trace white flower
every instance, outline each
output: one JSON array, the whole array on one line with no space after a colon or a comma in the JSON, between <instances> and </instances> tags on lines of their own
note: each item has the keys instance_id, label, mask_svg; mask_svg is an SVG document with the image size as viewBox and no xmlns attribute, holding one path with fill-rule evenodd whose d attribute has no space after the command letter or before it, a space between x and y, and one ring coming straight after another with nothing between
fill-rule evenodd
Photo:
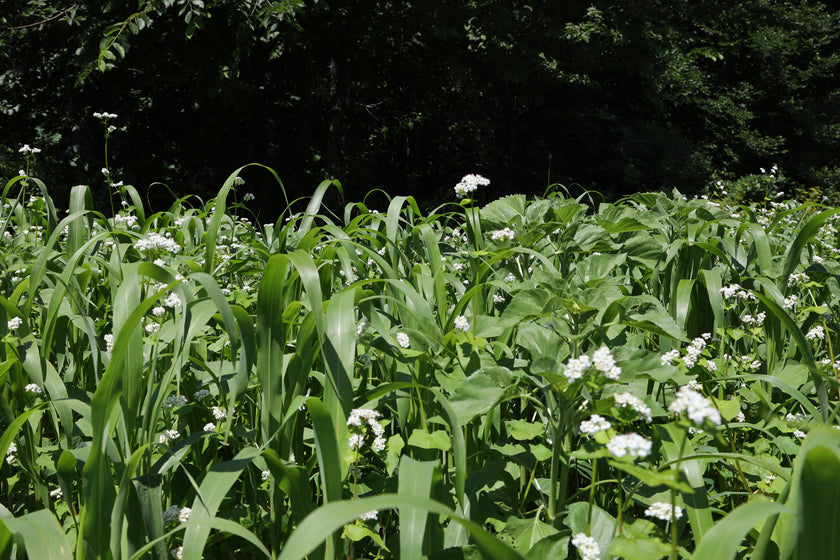
<instances>
[{"instance_id":1,"label":"white flower","mask_svg":"<svg viewBox=\"0 0 840 560\"><path fill-rule=\"evenodd\" d=\"M183 507L180 511L177 516L179 522L183 523L187 521L189 518L191 514L191 508L187 507Z\"/></svg>"},{"instance_id":2,"label":"white flower","mask_svg":"<svg viewBox=\"0 0 840 560\"><path fill-rule=\"evenodd\" d=\"M254 194L252 193L246 193L243 197L243 201L246 202L252 201L256 198Z\"/></svg>"},{"instance_id":3,"label":"white flower","mask_svg":"<svg viewBox=\"0 0 840 560\"><path fill-rule=\"evenodd\" d=\"M600 371L605 373L606 377L612 380L618 380L622 371L620 367L616 365L615 360L608 347L603 346L594 352L592 360L595 368Z\"/></svg>"},{"instance_id":4,"label":"white flower","mask_svg":"<svg viewBox=\"0 0 840 560\"><path fill-rule=\"evenodd\" d=\"M466 331L470 329L470 324L466 317L462 315L458 315L454 320L454 326L458 329L462 331Z\"/></svg>"},{"instance_id":5,"label":"white flower","mask_svg":"<svg viewBox=\"0 0 840 560\"><path fill-rule=\"evenodd\" d=\"M783 308L788 309L793 309L796 305L798 302L798 296L794 295L785 298L783 304Z\"/></svg>"},{"instance_id":6,"label":"white flower","mask_svg":"<svg viewBox=\"0 0 840 560\"><path fill-rule=\"evenodd\" d=\"M110 173L108 169L103 167L101 170L101 172L104 176L108 177Z\"/></svg>"},{"instance_id":7,"label":"white flower","mask_svg":"<svg viewBox=\"0 0 840 560\"><path fill-rule=\"evenodd\" d=\"M363 317L357 326L356 332L357 336L362 334L367 327L368 327L369 323L366 317Z\"/></svg>"},{"instance_id":8,"label":"white flower","mask_svg":"<svg viewBox=\"0 0 840 560\"><path fill-rule=\"evenodd\" d=\"M182 560L183 558L183 546L180 546L176 548L171 550L170 552L175 559L176 557L176 560Z\"/></svg>"},{"instance_id":9,"label":"white flower","mask_svg":"<svg viewBox=\"0 0 840 560\"><path fill-rule=\"evenodd\" d=\"M668 521L681 518L683 514L682 508L679 506L673 506L672 504L663 502L655 502L649 507L644 512L646 516L658 518L658 519Z\"/></svg>"},{"instance_id":10,"label":"white flower","mask_svg":"<svg viewBox=\"0 0 840 560\"><path fill-rule=\"evenodd\" d=\"M571 542L579 551L583 560L599 560L600 556L600 550L596 540L592 537L587 536L585 533L581 532L574 536Z\"/></svg>"},{"instance_id":11,"label":"white flower","mask_svg":"<svg viewBox=\"0 0 840 560\"><path fill-rule=\"evenodd\" d=\"M6 461L8 464L12 464L16 458L15 453L19 450L14 442L11 442L8 447L6 451Z\"/></svg>"},{"instance_id":12,"label":"white flower","mask_svg":"<svg viewBox=\"0 0 840 560\"><path fill-rule=\"evenodd\" d=\"M368 512L362 514L362 515L358 518L363 521L370 520L376 520L377 518L378 513L376 510Z\"/></svg>"},{"instance_id":13,"label":"white flower","mask_svg":"<svg viewBox=\"0 0 840 560\"><path fill-rule=\"evenodd\" d=\"M106 345L106 350L107 352L111 352L114 348L115 338L113 334L106 334L105 333L104 338Z\"/></svg>"},{"instance_id":14,"label":"white flower","mask_svg":"<svg viewBox=\"0 0 840 560\"><path fill-rule=\"evenodd\" d=\"M491 239L495 241L507 239L510 240L514 239L515 235L515 232L507 227L501 230L495 230L491 232Z\"/></svg>"},{"instance_id":15,"label":"white flower","mask_svg":"<svg viewBox=\"0 0 840 560\"><path fill-rule=\"evenodd\" d=\"M578 358L573 358L569 360L565 367L564 374L571 383L581 378L590 365L590 360L589 356L584 354Z\"/></svg>"},{"instance_id":16,"label":"white flower","mask_svg":"<svg viewBox=\"0 0 840 560\"><path fill-rule=\"evenodd\" d=\"M480 186L485 186L490 184L489 180L479 175L474 174L470 174L463 177L459 183L454 188L456 194L458 198L462 198L471 192L475 191Z\"/></svg>"},{"instance_id":17,"label":"white flower","mask_svg":"<svg viewBox=\"0 0 840 560\"><path fill-rule=\"evenodd\" d=\"M825 338L825 332L822 326L818 325L810 330L808 332L805 336L809 339L813 340L813 339L817 338L821 340Z\"/></svg>"},{"instance_id":18,"label":"white flower","mask_svg":"<svg viewBox=\"0 0 840 560\"><path fill-rule=\"evenodd\" d=\"M809 282L810 280L809 276L804 272L799 273L791 273L788 278L788 286L799 285L803 285Z\"/></svg>"},{"instance_id":19,"label":"white flower","mask_svg":"<svg viewBox=\"0 0 840 560\"><path fill-rule=\"evenodd\" d=\"M262 481L267 481L270 477L270 471L268 470L265 470L261 471L261 477Z\"/></svg>"},{"instance_id":20,"label":"white flower","mask_svg":"<svg viewBox=\"0 0 840 560\"><path fill-rule=\"evenodd\" d=\"M55 489L51 490L49 494L51 498L60 498L64 495L60 487Z\"/></svg>"},{"instance_id":21,"label":"white flower","mask_svg":"<svg viewBox=\"0 0 840 560\"><path fill-rule=\"evenodd\" d=\"M495 294L491 297L493 297L493 302L496 303L504 303L505 299L506 298L502 295L498 294Z\"/></svg>"},{"instance_id":22,"label":"white flower","mask_svg":"<svg viewBox=\"0 0 840 560\"><path fill-rule=\"evenodd\" d=\"M581 422L580 427L581 432L588 435L593 435L600 431L605 431L611 429L611 423L599 415L593 414L589 420Z\"/></svg>"},{"instance_id":23,"label":"white flower","mask_svg":"<svg viewBox=\"0 0 840 560\"><path fill-rule=\"evenodd\" d=\"M219 420L226 418L226 410L222 408L213 405L212 410L213 417Z\"/></svg>"},{"instance_id":24,"label":"white flower","mask_svg":"<svg viewBox=\"0 0 840 560\"><path fill-rule=\"evenodd\" d=\"M174 309L182 307L182 301L180 297L174 293L170 293L163 302L164 306L169 307Z\"/></svg>"},{"instance_id":25,"label":"white flower","mask_svg":"<svg viewBox=\"0 0 840 560\"><path fill-rule=\"evenodd\" d=\"M172 253L176 253L181 250L181 246L170 238L166 237L154 232L148 234L145 238L139 239L134 245L135 249L142 251L147 250L151 250L159 248L163 249Z\"/></svg>"},{"instance_id":26,"label":"white flower","mask_svg":"<svg viewBox=\"0 0 840 560\"><path fill-rule=\"evenodd\" d=\"M159 317L163 315L166 311L164 307L158 306L157 306L152 309L152 312L155 317Z\"/></svg>"},{"instance_id":27,"label":"white flower","mask_svg":"<svg viewBox=\"0 0 840 560\"><path fill-rule=\"evenodd\" d=\"M738 422L745 422L745 416L743 412L740 412L736 415L735 420Z\"/></svg>"},{"instance_id":28,"label":"white flower","mask_svg":"<svg viewBox=\"0 0 840 560\"><path fill-rule=\"evenodd\" d=\"M19 317L15 317L8 321L7 325L9 330L13 331L18 329L22 323L22 319Z\"/></svg>"},{"instance_id":29,"label":"white flower","mask_svg":"<svg viewBox=\"0 0 840 560\"><path fill-rule=\"evenodd\" d=\"M146 332L151 334L158 331L160 327L161 326L157 323L149 323L144 327Z\"/></svg>"},{"instance_id":30,"label":"white flower","mask_svg":"<svg viewBox=\"0 0 840 560\"><path fill-rule=\"evenodd\" d=\"M660 361L661 365L670 365L675 359L679 358L680 354L678 349L672 349L661 356Z\"/></svg>"},{"instance_id":31,"label":"white flower","mask_svg":"<svg viewBox=\"0 0 840 560\"><path fill-rule=\"evenodd\" d=\"M617 457L622 457L626 455L637 457L645 457L650 454L652 446L651 442L638 434L632 433L623 434L614 436L606 445L611 454Z\"/></svg>"},{"instance_id":32,"label":"white flower","mask_svg":"<svg viewBox=\"0 0 840 560\"><path fill-rule=\"evenodd\" d=\"M166 431L160 435L159 440L160 444L165 444L171 441L180 437L180 433L177 430L171 429Z\"/></svg>"},{"instance_id":33,"label":"white flower","mask_svg":"<svg viewBox=\"0 0 840 560\"><path fill-rule=\"evenodd\" d=\"M351 434L348 438L348 443L351 449L359 449L364 441L364 436L360 434Z\"/></svg>"},{"instance_id":34,"label":"white flower","mask_svg":"<svg viewBox=\"0 0 840 560\"><path fill-rule=\"evenodd\" d=\"M195 400L200 400L209 396L210 396L210 391L206 389L200 389L195 392L193 396Z\"/></svg>"},{"instance_id":35,"label":"white flower","mask_svg":"<svg viewBox=\"0 0 840 560\"><path fill-rule=\"evenodd\" d=\"M668 408L669 411L678 414L684 414L688 419L699 427L707 420L714 425L720 425L722 421L719 411L712 405L711 401L686 385L677 390L677 397Z\"/></svg>"},{"instance_id":36,"label":"white flower","mask_svg":"<svg viewBox=\"0 0 840 560\"><path fill-rule=\"evenodd\" d=\"M28 153L33 153L31 154L40 153L42 149L36 148L31 148L28 144L24 144L19 150L19 153L27 154Z\"/></svg>"},{"instance_id":37,"label":"white flower","mask_svg":"<svg viewBox=\"0 0 840 560\"><path fill-rule=\"evenodd\" d=\"M613 395L617 407L629 407L633 409L646 420L648 423L652 421L652 414L650 409L642 400L627 392Z\"/></svg>"},{"instance_id":38,"label":"white flower","mask_svg":"<svg viewBox=\"0 0 840 560\"><path fill-rule=\"evenodd\" d=\"M38 395L42 394L42 391L41 387L34 383L30 383L25 386L25 391L34 395Z\"/></svg>"},{"instance_id":39,"label":"white flower","mask_svg":"<svg viewBox=\"0 0 840 560\"><path fill-rule=\"evenodd\" d=\"M206 432L211 432L215 430L215 424L211 423L206 423L203 427L203 431Z\"/></svg>"},{"instance_id":40,"label":"white flower","mask_svg":"<svg viewBox=\"0 0 840 560\"><path fill-rule=\"evenodd\" d=\"M165 524L174 522L178 517L180 512L180 508L176 505L172 505L172 506L163 512L163 520Z\"/></svg>"},{"instance_id":41,"label":"white flower","mask_svg":"<svg viewBox=\"0 0 840 560\"><path fill-rule=\"evenodd\" d=\"M407 334L402 332L398 332L396 336L398 344L402 348L406 349L410 347L410 340Z\"/></svg>"}]
</instances>

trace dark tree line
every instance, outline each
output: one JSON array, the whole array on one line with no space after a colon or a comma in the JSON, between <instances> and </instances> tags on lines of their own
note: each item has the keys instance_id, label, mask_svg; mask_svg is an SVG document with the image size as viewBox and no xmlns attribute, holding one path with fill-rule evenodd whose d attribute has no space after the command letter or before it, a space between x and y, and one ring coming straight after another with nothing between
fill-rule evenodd
<instances>
[{"instance_id":1,"label":"dark tree line","mask_svg":"<svg viewBox=\"0 0 840 560\"><path fill-rule=\"evenodd\" d=\"M7 179L22 166L17 150L23 143L41 147L35 170L59 196L79 182L102 187L103 131L93 111L118 113L108 147L112 176L146 189L157 205L173 200L171 192L211 197L231 170L253 161L275 168L292 197L307 195L322 178L335 177L344 184L348 199L357 200L372 189L415 195L428 205L451 199L451 188L463 174L477 172L492 179L486 198L513 191L542 193L551 182L577 189L594 188L612 197L635 191L678 188L687 193L700 191L714 177L737 177L777 163L792 183L833 193L840 189L840 17L823 2L690 0L486 1L413 0L393 1L140 0L138 5L108 1L59 5L41 0L4 0L0 13L0 170ZM284 203L269 175L251 170L243 176L266 216L277 212Z\"/></svg>"}]
</instances>

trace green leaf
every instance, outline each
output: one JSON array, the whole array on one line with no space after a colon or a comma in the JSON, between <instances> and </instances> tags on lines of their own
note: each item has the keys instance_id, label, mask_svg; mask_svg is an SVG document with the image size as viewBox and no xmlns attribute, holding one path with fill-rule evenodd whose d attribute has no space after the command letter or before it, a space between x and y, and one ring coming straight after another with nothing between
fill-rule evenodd
<instances>
[{"instance_id":1,"label":"green leaf","mask_svg":"<svg viewBox=\"0 0 840 560\"><path fill-rule=\"evenodd\" d=\"M799 524L797 540L796 558L803 560L813 558L840 558L840 534L837 529L840 518L840 462L836 446L833 450L825 446L818 446L808 450L803 463L800 482L798 512Z\"/></svg>"},{"instance_id":2,"label":"green leaf","mask_svg":"<svg viewBox=\"0 0 840 560\"><path fill-rule=\"evenodd\" d=\"M625 560L648 560L662 558L668 555L671 550L671 546L655 538L633 538L623 535L618 535L612 541L608 552Z\"/></svg>"},{"instance_id":3,"label":"green leaf","mask_svg":"<svg viewBox=\"0 0 840 560\"><path fill-rule=\"evenodd\" d=\"M406 456L400 462L399 473L398 492L400 496L408 495L423 498L431 497L434 487L441 477L437 461L421 462ZM428 512L420 508L409 506L404 506L399 509L399 523L400 557L409 560L419 560L423 557L424 539L427 529Z\"/></svg>"},{"instance_id":4,"label":"green leaf","mask_svg":"<svg viewBox=\"0 0 840 560\"><path fill-rule=\"evenodd\" d=\"M23 540L26 553L29 559L48 560L73 559L73 550L68 539L53 513L47 510L39 510L34 512L28 513L16 518L4 518L0 520L7 530L18 536Z\"/></svg>"},{"instance_id":5,"label":"green leaf","mask_svg":"<svg viewBox=\"0 0 840 560\"><path fill-rule=\"evenodd\" d=\"M752 528L766 517L784 512L792 512L789 508L781 504L764 500L754 500L738 507L722 519L715 523L699 542L693 554L691 559L702 560L714 559L719 560L733 560L740 549L743 541Z\"/></svg>"},{"instance_id":6,"label":"green leaf","mask_svg":"<svg viewBox=\"0 0 840 560\"><path fill-rule=\"evenodd\" d=\"M617 529L617 521L607 512L597 506L592 506L591 525L588 532L590 503L582 502L577 502L570 505L564 523L572 530L573 534L581 533L587 533L596 540L601 551L601 560L611 560L612 555L606 552Z\"/></svg>"},{"instance_id":7,"label":"green leaf","mask_svg":"<svg viewBox=\"0 0 840 560\"><path fill-rule=\"evenodd\" d=\"M510 436L519 441L526 441L542 435L545 433L545 425L541 423L534 423L521 419L505 421L505 425Z\"/></svg>"},{"instance_id":8,"label":"green leaf","mask_svg":"<svg viewBox=\"0 0 840 560\"><path fill-rule=\"evenodd\" d=\"M424 449L438 449L442 451L448 451L451 446L451 439L448 433L443 430L439 430L429 433L422 429L418 428L413 430L408 440L408 445Z\"/></svg>"}]
</instances>

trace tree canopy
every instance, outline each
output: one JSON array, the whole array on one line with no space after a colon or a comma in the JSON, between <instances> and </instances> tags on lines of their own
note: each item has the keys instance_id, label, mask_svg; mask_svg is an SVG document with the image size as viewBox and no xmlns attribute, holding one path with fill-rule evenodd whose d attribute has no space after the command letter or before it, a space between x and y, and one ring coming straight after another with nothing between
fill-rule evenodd
<instances>
[{"instance_id":1,"label":"tree canopy","mask_svg":"<svg viewBox=\"0 0 840 560\"><path fill-rule=\"evenodd\" d=\"M101 183L102 125L91 113L104 110L119 115L108 144L110 173L141 188L160 182L181 195L214 193L228 173L247 162L260 162L277 170L292 197L308 194L322 178L337 177L353 200L378 187L392 194L413 194L428 202L449 200L451 188L463 174L478 172L492 179L486 197L508 192L541 192L552 182L618 196L636 191L678 188L684 192L698 192L714 177L735 177L777 164L793 183L833 193L840 188L840 15L823 2L744 0L740 2L671 0L535 1L487 0L330 1L292 0L141 0L135 5L111 1L56 6L42 0L7 0L0 10L0 122L5 140L0 148L0 171L9 178L21 167L20 145L41 147L34 172L55 189ZM282 199L268 178L245 176L267 213L279 211ZM150 198L171 201L167 188L152 185Z\"/></svg>"}]
</instances>

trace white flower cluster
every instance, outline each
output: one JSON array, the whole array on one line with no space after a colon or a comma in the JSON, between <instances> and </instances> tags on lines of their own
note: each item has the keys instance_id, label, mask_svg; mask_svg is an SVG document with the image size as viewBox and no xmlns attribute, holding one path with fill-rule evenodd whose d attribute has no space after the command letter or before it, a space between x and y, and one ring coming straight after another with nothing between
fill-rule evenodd
<instances>
[{"instance_id":1,"label":"white flower cluster","mask_svg":"<svg viewBox=\"0 0 840 560\"><path fill-rule=\"evenodd\" d=\"M410 340L407 334L402 332L398 332L396 336L397 341L400 347L406 349L410 347Z\"/></svg>"},{"instance_id":2,"label":"white flower cluster","mask_svg":"<svg viewBox=\"0 0 840 560\"><path fill-rule=\"evenodd\" d=\"M454 327L462 331L466 331L470 329L470 324L466 317L462 315L458 315L454 320Z\"/></svg>"},{"instance_id":3,"label":"white flower cluster","mask_svg":"<svg viewBox=\"0 0 840 560\"><path fill-rule=\"evenodd\" d=\"M652 421L652 414L650 408L639 398L627 392L613 395L617 407L629 407L633 409L649 423Z\"/></svg>"},{"instance_id":4,"label":"white flower cluster","mask_svg":"<svg viewBox=\"0 0 840 560\"><path fill-rule=\"evenodd\" d=\"M170 551L171 555L177 560L182 560L183 558L183 546L180 546Z\"/></svg>"},{"instance_id":5,"label":"white flower cluster","mask_svg":"<svg viewBox=\"0 0 840 560\"><path fill-rule=\"evenodd\" d=\"M603 346L594 352L592 360L594 367L599 371L605 373L606 377L612 380L618 380L622 371L621 367L617 366L615 360L608 347Z\"/></svg>"},{"instance_id":6,"label":"white flower cluster","mask_svg":"<svg viewBox=\"0 0 840 560\"><path fill-rule=\"evenodd\" d=\"M171 394L164 400L163 407L168 409L181 407L187 404L187 400L186 396L181 395Z\"/></svg>"},{"instance_id":7,"label":"white flower cluster","mask_svg":"<svg viewBox=\"0 0 840 560\"><path fill-rule=\"evenodd\" d=\"M686 415L690 421L699 426L703 425L706 420L716 426L721 424L722 420L719 411L713 406L711 401L688 386L683 386L677 390L677 397L668 407L669 412Z\"/></svg>"},{"instance_id":8,"label":"white flower cluster","mask_svg":"<svg viewBox=\"0 0 840 560\"><path fill-rule=\"evenodd\" d=\"M18 329L22 323L22 319L19 317L15 317L8 321L7 326L10 331L14 331Z\"/></svg>"},{"instance_id":9,"label":"white flower cluster","mask_svg":"<svg viewBox=\"0 0 840 560\"><path fill-rule=\"evenodd\" d=\"M170 293L163 301L163 305L175 309L182 307L182 301L180 297L174 293Z\"/></svg>"},{"instance_id":10,"label":"white flower cluster","mask_svg":"<svg viewBox=\"0 0 840 560\"><path fill-rule=\"evenodd\" d=\"M152 250L160 248L175 254L181 250L181 246L170 238L161 235L153 231L144 238L138 240L134 245L136 249L141 251L146 250Z\"/></svg>"},{"instance_id":11,"label":"white flower cluster","mask_svg":"<svg viewBox=\"0 0 840 560\"><path fill-rule=\"evenodd\" d=\"M162 444L166 444L171 441L180 437L181 433L174 429L169 429L159 436L159 441Z\"/></svg>"},{"instance_id":12,"label":"white flower cluster","mask_svg":"<svg viewBox=\"0 0 840 560\"><path fill-rule=\"evenodd\" d=\"M227 414L226 410L217 406L213 406L211 410L213 415L216 420L221 420L226 418Z\"/></svg>"},{"instance_id":13,"label":"white flower cluster","mask_svg":"<svg viewBox=\"0 0 840 560\"><path fill-rule=\"evenodd\" d=\"M696 363L702 351L706 345L706 341L710 339L711 337L710 333L704 333L699 337L695 338L686 350L686 354L683 360L687 368L692 368Z\"/></svg>"},{"instance_id":14,"label":"white flower cluster","mask_svg":"<svg viewBox=\"0 0 840 560\"><path fill-rule=\"evenodd\" d=\"M30 383L25 386L25 391L29 393L34 395L38 395L42 394L43 391L42 391L41 387L34 383Z\"/></svg>"},{"instance_id":15,"label":"white flower cluster","mask_svg":"<svg viewBox=\"0 0 840 560\"><path fill-rule=\"evenodd\" d=\"M503 295L499 294L493 294L492 298L494 303L503 303L505 302L505 298Z\"/></svg>"},{"instance_id":16,"label":"white flower cluster","mask_svg":"<svg viewBox=\"0 0 840 560\"><path fill-rule=\"evenodd\" d=\"M197 401L207 397L211 394L209 390L205 389L199 389L193 394L193 398Z\"/></svg>"},{"instance_id":17,"label":"white flower cluster","mask_svg":"<svg viewBox=\"0 0 840 560\"><path fill-rule=\"evenodd\" d=\"M584 560L599 560L600 556L600 550L596 540L592 537L586 535L586 534L582 532L577 534L573 537L571 542L579 551L583 559Z\"/></svg>"},{"instance_id":18,"label":"white flower cluster","mask_svg":"<svg viewBox=\"0 0 840 560\"><path fill-rule=\"evenodd\" d=\"M501 230L495 230L491 232L491 239L495 241L507 239L510 240L514 239L515 232L507 227Z\"/></svg>"},{"instance_id":19,"label":"white flower cluster","mask_svg":"<svg viewBox=\"0 0 840 560\"><path fill-rule=\"evenodd\" d=\"M663 502L655 502L645 510L644 514L649 517L653 517L662 520L668 521L681 518L683 514L682 508L679 506L673 506L672 504Z\"/></svg>"},{"instance_id":20,"label":"white flower cluster","mask_svg":"<svg viewBox=\"0 0 840 560\"><path fill-rule=\"evenodd\" d=\"M176 505L174 505L163 512L163 520L166 524L175 522L176 521L183 523L187 521L191 514L191 508L188 507L180 508Z\"/></svg>"},{"instance_id":21,"label":"white flower cluster","mask_svg":"<svg viewBox=\"0 0 840 560\"><path fill-rule=\"evenodd\" d=\"M468 174L462 178L460 182L454 187L455 192L458 198L462 198L471 192L475 191L480 186L485 186L490 184L490 181L481 175L473 174Z\"/></svg>"},{"instance_id":22,"label":"white flower cluster","mask_svg":"<svg viewBox=\"0 0 840 560\"><path fill-rule=\"evenodd\" d=\"M105 112L94 112L93 115L95 118L104 119L117 118L118 115L116 114Z\"/></svg>"},{"instance_id":23,"label":"white flower cluster","mask_svg":"<svg viewBox=\"0 0 840 560\"><path fill-rule=\"evenodd\" d=\"M584 354L578 358L573 358L569 360L565 367L564 374L566 376L570 383L575 381L581 378L586 370L590 367L591 363L589 356Z\"/></svg>"},{"instance_id":24,"label":"white flower cluster","mask_svg":"<svg viewBox=\"0 0 840 560\"><path fill-rule=\"evenodd\" d=\"M731 284L731 285L723 287L718 291L723 295L725 299L735 299L754 300L756 299L755 295L745 290L738 284Z\"/></svg>"},{"instance_id":25,"label":"white flower cluster","mask_svg":"<svg viewBox=\"0 0 840 560\"><path fill-rule=\"evenodd\" d=\"M763 323L766 317L766 312L759 312L755 317L749 314L745 314L745 315L741 317L742 322L748 324L752 325L759 326Z\"/></svg>"},{"instance_id":26,"label":"white flower cluster","mask_svg":"<svg viewBox=\"0 0 840 560\"><path fill-rule=\"evenodd\" d=\"M106 350L107 352L111 352L113 350L115 342L115 338L113 334L106 334L105 333L104 338L106 345Z\"/></svg>"},{"instance_id":27,"label":"white flower cluster","mask_svg":"<svg viewBox=\"0 0 840 560\"><path fill-rule=\"evenodd\" d=\"M363 521L372 520L376 520L378 517L378 513L377 509L372 511L368 512L362 514L359 518L359 519Z\"/></svg>"},{"instance_id":28,"label":"white flower cluster","mask_svg":"<svg viewBox=\"0 0 840 560\"><path fill-rule=\"evenodd\" d=\"M680 357L680 353L678 349L672 349L661 356L660 363L662 365L670 365L675 360Z\"/></svg>"},{"instance_id":29,"label":"white flower cluster","mask_svg":"<svg viewBox=\"0 0 840 560\"><path fill-rule=\"evenodd\" d=\"M801 285L807 284L810 280L809 276L804 272L799 273L791 273L788 278L788 286Z\"/></svg>"},{"instance_id":30,"label":"white flower cluster","mask_svg":"<svg viewBox=\"0 0 840 560\"><path fill-rule=\"evenodd\" d=\"M581 432L588 435L593 435L600 431L605 431L611 429L611 423L599 415L593 414L589 420L581 422L580 427Z\"/></svg>"},{"instance_id":31,"label":"white flower cluster","mask_svg":"<svg viewBox=\"0 0 840 560\"><path fill-rule=\"evenodd\" d=\"M652 442L641 436L632 432L615 436L605 445L610 453L616 457L622 457L626 455L634 457L645 457L650 454L652 447Z\"/></svg>"},{"instance_id":32,"label":"white flower cluster","mask_svg":"<svg viewBox=\"0 0 840 560\"><path fill-rule=\"evenodd\" d=\"M785 298L783 304L783 308L788 309L794 309L798 302L798 296L794 295Z\"/></svg>"},{"instance_id":33,"label":"white flower cluster","mask_svg":"<svg viewBox=\"0 0 840 560\"><path fill-rule=\"evenodd\" d=\"M351 427L351 434L348 439L351 448L356 450L360 449L365 440L367 429L363 424L363 419L373 433L374 437L371 447L375 452L379 452L385 449L384 429L376 420L382 415L377 411L372 409L358 408L352 410L350 415L347 421L347 425Z\"/></svg>"},{"instance_id":34,"label":"white flower cluster","mask_svg":"<svg viewBox=\"0 0 840 560\"><path fill-rule=\"evenodd\" d=\"M823 327L818 325L810 330L805 334L806 338L812 340L816 338L822 340L825 338L825 332Z\"/></svg>"},{"instance_id":35,"label":"white flower cluster","mask_svg":"<svg viewBox=\"0 0 840 560\"><path fill-rule=\"evenodd\" d=\"M41 149L37 148L33 148L28 145L29 144L25 144L19 149L19 153L27 154L32 153L30 154L40 153Z\"/></svg>"},{"instance_id":36,"label":"white flower cluster","mask_svg":"<svg viewBox=\"0 0 840 560\"><path fill-rule=\"evenodd\" d=\"M15 443L12 441L6 451L6 457L5 459L8 464L12 464L16 458L16 453L18 449Z\"/></svg>"}]
</instances>

